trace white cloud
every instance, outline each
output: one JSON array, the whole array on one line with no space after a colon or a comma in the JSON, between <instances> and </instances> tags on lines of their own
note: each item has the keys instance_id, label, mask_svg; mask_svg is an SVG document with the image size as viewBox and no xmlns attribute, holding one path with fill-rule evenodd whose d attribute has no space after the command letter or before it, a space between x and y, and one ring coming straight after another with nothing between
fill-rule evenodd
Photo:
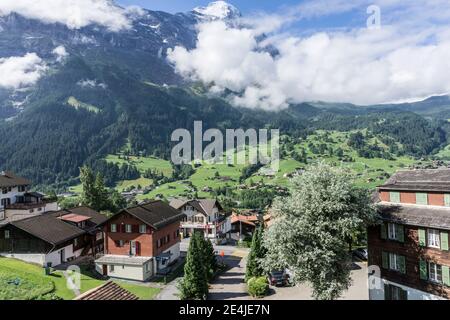
<instances>
[{"instance_id":1,"label":"white cloud","mask_svg":"<svg viewBox=\"0 0 450 320\"><path fill-rule=\"evenodd\" d=\"M365 25L354 29L341 31L313 32L306 36L296 36L276 33L283 23L277 15L267 16L265 27L259 20L252 24L250 19L246 19L246 28L236 28L219 21L200 24L196 48L190 51L178 46L168 52L168 59L174 65L177 72L187 78L202 81L213 88L213 93L222 92L226 89L235 92L227 97L233 104L246 107L276 110L284 108L290 103L300 103L306 101L349 102L363 105L410 99L450 92L450 34L447 26L432 22L433 12L438 11L443 22L450 14L450 8L440 0L436 0L443 9L429 4L424 0L417 0L422 7L416 4L403 8L399 0L380 0L383 5L382 16L386 24L379 29L367 29ZM338 12L355 10L355 6L347 5L348 1L327 0L304 3L301 7L301 18L332 14L333 2ZM278 50L278 55L272 56L262 50L264 45L270 45ZM257 42L263 32L270 36L262 42ZM285 21L291 20L296 9L290 12ZM405 19L395 19L396 15ZM405 11L409 13L406 20Z\"/></svg>"},{"instance_id":2,"label":"white cloud","mask_svg":"<svg viewBox=\"0 0 450 320\"><path fill-rule=\"evenodd\" d=\"M65 58L69 55L64 46L58 46L51 52L56 56L56 60L59 62L62 62L64 59Z\"/></svg>"},{"instance_id":3,"label":"white cloud","mask_svg":"<svg viewBox=\"0 0 450 320\"><path fill-rule=\"evenodd\" d=\"M130 27L130 22L126 15L126 10L114 5L111 1L105 0L0 0L0 16L10 14L12 11L18 13L28 18L37 19L47 23L61 23L72 29L78 29L94 23L104 26L113 31L118 31Z\"/></svg>"},{"instance_id":4,"label":"white cloud","mask_svg":"<svg viewBox=\"0 0 450 320\"><path fill-rule=\"evenodd\" d=\"M22 57L16 57L0 58L0 86L9 89L17 89L30 86L36 83L46 70L45 64L41 58L34 53L29 53Z\"/></svg>"}]
</instances>

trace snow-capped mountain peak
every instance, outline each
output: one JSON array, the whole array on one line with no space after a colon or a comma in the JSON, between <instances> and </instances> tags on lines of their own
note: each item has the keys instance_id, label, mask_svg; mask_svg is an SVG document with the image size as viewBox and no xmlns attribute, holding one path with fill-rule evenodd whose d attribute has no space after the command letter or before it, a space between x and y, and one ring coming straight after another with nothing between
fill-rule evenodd
<instances>
[{"instance_id":1,"label":"snow-capped mountain peak","mask_svg":"<svg viewBox=\"0 0 450 320\"><path fill-rule=\"evenodd\" d=\"M193 9L193 12L203 17L215 20L218 19L231 19L241 16L240 12L237 8L230 4L224 1L216 1L212 2L205 7L197 7Z\"/></svg>"}]
</instances>

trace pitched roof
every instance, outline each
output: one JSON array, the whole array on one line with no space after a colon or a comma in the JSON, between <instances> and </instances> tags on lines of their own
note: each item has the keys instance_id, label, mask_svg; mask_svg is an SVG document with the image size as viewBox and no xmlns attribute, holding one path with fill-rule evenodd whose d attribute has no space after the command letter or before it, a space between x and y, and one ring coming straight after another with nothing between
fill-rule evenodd
<instances>
[{"instance_id":1,"label":"pitched roof","mask_svg":"<svg viewBox=\"0 0 450 320\"><path fill-rule=\"evenodd\" d=\"M104 284L98 287L88 291L85 293L75 298L75 300L140 300L137 296L128 291L112 281L109 281Z\"/></svg>"},{"instance_id":2,"label":"pitched roof","mask_svg":"<svg viewBox=\"0 0 450 320\"><path fill-rule=\"evenodd\" d=\"M106 221L107 217L87 207L80 207L72 209L46 213L25 219L11 222L12 225L28 233L53 245L57 245L82 235L94 228L100 223ZM74 225L59 219L62 216L69 214L75 214L79 215L81 214L87 217L90 217L89 224L87 225L87 229L82 229Z\"/></svg>"},{"instance_id":3,"label":"pitched roof","mask_svg":"<svg viewBox=\"0 0 450 320\"><path fill-rule=\"evenodd\" d=\"M450 207L425 206L404 204L403 205L386 203L380 203L376 205L378 210L384 220L397 223L416 226L450 230Z\"/></svg>"},{"instance_id":4,"label":"pitched roof","mask_svg":"<svg viewBox=\"0 0 450 320\"><path fill-rule=\"evenodd\" d=\"M139 205L125 209L121 211L117 214L110 218L114 218L116 216L125 212L134 216L140 220L156 229L158 229L175 222L183 219L186 216L178 210L174 208L162 201L157 200L151 202Z\"/></svg>"},{"instance_id":5,"label":"pitched roof","mask_svg":"<svg viewBox=\"0 0 450 320\"><path fill-rule=\"evenodd\" d=\"M450 191L450 169L446 168L442 168L440 169L425 169L405 170L399 171L386 181L383 185L379 186L380 189L395 190L437 191Z\"/></svg>"},{"instance_id":6,"label":"pitched roof","mask_svg":"<svg viewBox=\"0 0 450 320\"><path fill-rule=\"evenodd\" d=\"M0 171L0 187L10 187L22 185L30 185L31 183L30 181L22 177L17 176L10 172L6 171L2 171L1 173Z\"/></svg>"},{"instance_id":7,"label":"pitched roof","mask_svg":"<svg viewBox=\"0 0 450 320\"><path fill-rule=\"evenodd\" d=\"M195 199L191 200L183 199L173 199L169 202L171 206L177 209L179 209L187 204L191 205L195 208L200 212L205 214L208 215L212 214L214 208L216 205L219 209L223 209L222 208L219 202L215 199Z\"/></svg>"}]
</instances>

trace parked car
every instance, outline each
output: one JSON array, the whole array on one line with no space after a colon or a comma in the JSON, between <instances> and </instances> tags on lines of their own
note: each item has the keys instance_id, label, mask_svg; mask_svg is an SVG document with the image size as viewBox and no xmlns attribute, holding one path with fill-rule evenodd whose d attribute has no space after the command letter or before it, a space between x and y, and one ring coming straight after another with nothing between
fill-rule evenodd
<instances>
[{"instance_id":1,"label":"parked car","mask_svg":"<svg viewBox=\"0 0 450 320\"><path fill-rule=\"evenodd\" d=\"M353 253L355 256L364 261L366 261L368 258L368 250L365 248L359 248L355 250L354 249Z\"/></svg>"},{"instance_id":2,"label":"parked car","mask_svg":"<svg viewBox=\"0 0 450 320\"><path fill-rule=\"evenodd\" d=\"M280 271L281 270L275 270L271 272L270 272L268 276L269 284L273 286L285 286L287 285L289 276L288 276L284 270Z\"/></svg>"}]
</instances>

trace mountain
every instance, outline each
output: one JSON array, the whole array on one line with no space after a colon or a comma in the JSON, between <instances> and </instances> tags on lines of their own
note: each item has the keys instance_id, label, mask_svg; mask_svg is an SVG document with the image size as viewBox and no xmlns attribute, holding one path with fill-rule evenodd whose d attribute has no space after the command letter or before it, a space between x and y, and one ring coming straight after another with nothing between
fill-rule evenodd
<instances>
[{"instance_id":1,"label":"mountain","mask_svg":"<svg viewBox=\"0 0 450 320\"><path fill-rule=\"evenodd\" d=\"M279 112L246 109L233 107L223 99L208 97L202 85L185 81L177 75L166 59L166 49L179 45L193 49L197 35L196 26L199 22L218 19L233 20L241 15L236 8L222 1L217 1L206 7L199 7L190 12L174 14L147 10L127 13L132 28L114 32L103 26L92 24L75 30L60 23L47 23L12 13L0 18L0 63L12 57L25 57L36 65L36 74L40 77L35 83L17 88L0 88L0 168L14 171L31 179L37 183L62 185L69 183L78 176L78 168L85 163L107 170L100 159L118 150L128 143L132 151L168 158L172 144L169 137L176 128L192 129L194 120L202 120L205 128L280 128L283 134L301 137L316 129L335 129L370 128L376 132L388 132L389 137L406 145L406 152L417 155L428 154L446 142L446 124L429 121L416 114L413 105L374 107L360 107L347 104L303 103ZM426 103L447 111L448 103L443 99ZM402 121L402 131L395 130L395 121Z\"/></svg>"}]
</instances>

